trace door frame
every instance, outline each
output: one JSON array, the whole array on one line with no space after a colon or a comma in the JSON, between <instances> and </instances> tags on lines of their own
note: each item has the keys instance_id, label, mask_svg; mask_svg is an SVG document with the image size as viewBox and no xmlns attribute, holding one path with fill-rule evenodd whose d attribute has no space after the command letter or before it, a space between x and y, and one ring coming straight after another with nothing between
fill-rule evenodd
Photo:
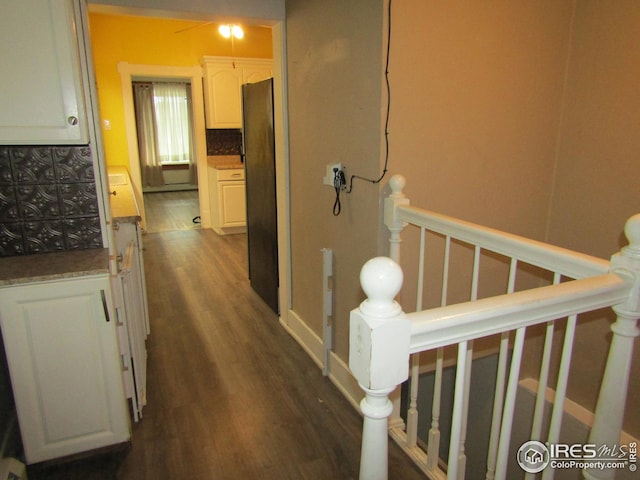
<instances>
[{"instance_id":1,"label":"door frame","mask_svg":"<svg viewBox=\"0 0 640 480\"><path fill-rule=\"evenodd\" d=\"M287 92L286 43L285 27L284 21L275 23L272 28L273 64L273 96L275 149L276 189L276 201L278 233L279 303L281 323L287 324L290 311L292 307L291 296L290 224L289 140Z\"/></svg>"},{"instance_id":2,"label":"door frame","mask_svg":"<svg viewBox=\"0 0 640 480\"><path fill-rule=\"evenodd\" d=\"M184 67L149 65L136 65L122 62L117 66L121 77L121 84L124 106L130 174L135 196L141 211L143 229L145 225L145 215L135 121L135 114L131 82L133 77L156 77L190 79L192 92L194 140L196 145L199 196L201 223L202 228L211 228L211 213L209 205L209 187L206 148L206 134L204 100L202 83L203 71L200 66ZM289 145L288 132L286 62L286 38L284 21L276 21L272 26L274 118L274 125L276 160L276 200L278 215L279 294L280 320L286 324L291 307L291 292L290 283L291 275L290 246Z\"/></svg>"},{"instance_id":3,"label":"door frame","mask_svg":"<svg viewBox=\"0 0 640 480\"><path fill-rule=\"evenodd\" d=\"M202 68L198 66L194 67L184 67L149 65L137 65L126 62L118 62L118 70L120 74L129 160L129 170L134 193L142 218L141 222L142 228L146 230L146 221L138 146L137 130L135 116L135 110L132 89L132 82L141 79L167 79L189 81L191 85L193 119L192 120L198 175L198 190L201 220L203 228L210 228L210 215L208 189L206 144L206 130L204 116L204 106L202 80Z\"/></svg>"}]
</instances>

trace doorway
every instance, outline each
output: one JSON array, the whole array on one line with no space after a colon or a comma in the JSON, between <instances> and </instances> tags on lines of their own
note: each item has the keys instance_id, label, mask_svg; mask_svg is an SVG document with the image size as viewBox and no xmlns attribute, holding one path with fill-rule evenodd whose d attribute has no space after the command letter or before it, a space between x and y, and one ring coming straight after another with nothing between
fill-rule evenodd
<instances>
[{"instance_id":1,"label":"doorway","mask_svg":"<svg viewBox=\"0 0 640 480\"><path fill-rule=\"evenodd\" d=\"M196 158L198 203L200 211L193 217L209 218L209 195L206 172L207 168L206 145L206 138L204 122L204 109L201 71L199 67L183 67L148 65L134 65L123 62L118 64L121 82L127 139L131 179L141 212L143 228L148 231L146 205L143 193L145 189L142 179L142 173L139 156L135 107L132 85L134 81L142 80L158 79L189 82L190 86L193 115L192 119L194 154Z\"/></svg>"},{"instance_id":2,"label":"doorway","mask_svg":"<svg viewBox=\"0 0 640 480\"><path fill-rule=\"evenodd\" d=\"M157 52L158 56L154 64L138 65L121 61L114 70L112 66L103 67L116 72L120 85L119 93L116 85L109 85L108 89L115 94L121 94L122 98L113 103L107 99L106 104L118 106L123 103L124 116L123 127L112 121L113 130L120 128L129 132L135 131L134 125L133 104L130 84L132 79L145 77L184 78L190 80L194 105L194 125L199 175L198 196L202 221L201 228L210 228L209 192L206 149L206 129L204 121L204 106L202 84L202 70L199 57L186 62L176 62L182 66L164 66L160 64L168 58L172 46L169 45L166 52ZM290 285L288 209L288 152L285 84L285 55L284 22L280 20L269 20L268 25L272 47L274 83L274 113L276 164L276 191L279 209L278 222L278 232L279 292L281 313L288 313L290 306ZM119 143L118 147L122 152L106 150L111 163L116 159L129 158L129 166L137 200L144 213L144 201L140 184L140 170L137 163L136 142L129 134L125 141ZM126 16L170 18L176 19L181 17L180 12L162 12L128 8L124 10L104 5L90 4L91 12L108 14L113 17ZM115 25L110 29L105 29L102 39L105 45L114 45L113 32L122 31ZM119 118L122 112L107 113L102 108L101 119ZM210 14L206 20L194 21L193 15L189 15L189 20L202 25L215 24ZM91 39L94 43L98 35L91 35ZM153 34L146 40L153 41ZM248 20L249 26L256 21ZM99 85L103 92L108 90ZM233 18L226 17L225 22ZM187 62L191 66L183 66ZM101 94L101 107L103 102ZM201 28L193 30L205 30Z\"/></svg>"},{"instance_id":3,"label":"doorway","mask_svg":"<svg viewBox=\"0 0 640 480\"><path fill-rule=\"evenodd\" d=\"M189 83L178 79L168 80L160 78L146 80L135 80L132 85L135 106L136 128L146 222L146 229L148 233L199 228L200 224L199 204L197 189L197 170L193 126L193 111Z\"/></svg>"}]
</instances>

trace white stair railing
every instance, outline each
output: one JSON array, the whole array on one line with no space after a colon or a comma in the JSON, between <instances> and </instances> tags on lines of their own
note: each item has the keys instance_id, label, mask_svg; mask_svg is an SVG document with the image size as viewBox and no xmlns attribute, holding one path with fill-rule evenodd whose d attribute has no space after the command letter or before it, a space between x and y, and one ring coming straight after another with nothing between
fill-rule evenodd
<instances>
[{"instance_id":1,"label":"white stair railing","mask_svg":"<svg viewBox=\"0 0 640 480\"><path fill-rule=\"evenodd\" d=\"M368 298L351 314L350 367L366 393L362 406L364 421L360 479L385 479L387 474L387 426L392 437L430 478L464 479L467 458L466 431L474 341L497 334L498 366L486 465L486 479L506 479L516 393L527 327L547 324L531 438L541 440L544 431L548 442L557 443L569 371L577 314L615 305L618 320L612 327L614 336L590 442L616 444L620 434L634 338L638 333L637 321L640 315L640 216L631 217L625 230L631 244L609 262L454 219L410 206L403 193L404 179L397 175L390 182L392 193L385 202L385 222L391 232L391 259L380 257L367 262L361 273L361 283ZM416 312L405 314L394 300L402 285L402 272L399 266L401 233L409 223L421 229ZM425 231L434 232L445 239L440 307L422 310L422 297L424 274ZM451 283L449 267L451 240L472 246L474 254L469 301L447 306L447 289ZM449 436L448 464L443 466L441 444L441 400L444 351L457 346L457 353L454 403ZM506 292L502 295L478 299L480 260L485 251L505 257L510 263ZM542 411L550 376L550 360L555 324L565 319L566 325L550 423L543 428ZM419 412L417 380L420 375L420 352L435 351L435 378L431 412ZM554 274L552 284L516 292L516 274L521 264L531 265ZM411 362L411 373L406 427L401 414L398 385L408 379ZM417 430L419 413L431 415L427 437L419 442ZM589 480L606 479L611 472L584 471ZM553 478L553 469L545 469L543 478Z\"/></svg>"}]
</instances>

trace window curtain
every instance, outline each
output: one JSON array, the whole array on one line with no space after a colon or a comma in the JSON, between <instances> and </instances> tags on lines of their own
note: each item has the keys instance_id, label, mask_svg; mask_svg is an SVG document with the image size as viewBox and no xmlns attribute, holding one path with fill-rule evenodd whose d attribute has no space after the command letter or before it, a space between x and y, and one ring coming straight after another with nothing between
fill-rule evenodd
<instances>
[{"instance_id":1,"label":"window curtain","mask_svg":"<svg viewBox=\"0 0 640 480\"><path fill-rule=\"evenodd\" d=\"M189 183L197 186L197 169L194 139L191 120L192 114L191 90L189 83L156 82L152 83L134 82L134 95L136 106L136 117L143 186L157 187L164 185L164 179L162 173L162 164L187 164L189 168Z\"/></svg>"},{"instance_id":2,"label":"window curtain","mask_svg":"<svg viewBox=\"0 0 640 480\"><path fill-rule=\"evenodd\" d=\"M151 83L139 83L137 82L133 84L134 101L136 114L136 122L138 141L138 149L141 168L142 186L159 187L164 185L164 180L161 162L159 155L157 154L156 123L154 110L153 87Z\"/></svg>"},{"instance_id":3,"label":"window curtain","mask_svg":"<svg viewBox=\"0 0 640 480\"><path fill-rule=\"evenodd\" d=\"M190 156L189 161L189 183L192 185L197 185L197 159L195 153L196 151L192 125L191 120L193 118L192 99L192 94L191 90L190 85L187 85L186 92L188 115L189 129L188 127Z\"/></svg>"}]
</instances>

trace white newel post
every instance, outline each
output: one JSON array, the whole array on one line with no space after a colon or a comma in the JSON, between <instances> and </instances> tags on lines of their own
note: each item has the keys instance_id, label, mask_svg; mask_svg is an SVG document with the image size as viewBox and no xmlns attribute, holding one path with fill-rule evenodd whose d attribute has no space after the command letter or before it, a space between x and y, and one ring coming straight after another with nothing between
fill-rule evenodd
<instances>
[{"instance_id":1,"label":"white newel post","mask_svg":"<svg viewBox=\"0 0 640 480\"><path fill-rule=\"evenodd\" d=\"M360 466L360 480L386 480L388 472L388 418L394 409L388 396L396 387L408 378L409 359L410 325L400 306L394 299L402 285L403 275L400 266L388 257L378 257L368 261L361 270L360 281L367 298L359 307L351 312L350 321L350 342L349 367L366 395L360 404L364 419Z\"/></svg>"},{"instance_id":2,"label":"white newel post","mask_svg":"<svg viewBox=\"0 0 640 480\"><path fill-rule=\"evenodd\" d=\"M399 219L397 210L400 205L409 205L409 199L405 197L403 190L406 184L406 180L404 176L397 174L392 176L389 182L391 193L388 197L384 199L384 223L390 232L389 243L389 257L400 265L400 257L401 233L408 224ZM400 388L392 392L390 399L393 407L389 422L390 427L396 427L404 429L404 422L400 414L401 396Z\"/></svg>"},{"instance_id":3,"label":"white newel post","mask_svg":"<svg viewBox=\"0 0 640 480\"><path fill-rule=\"evenodd\" d=\"M400 263L400 254L401 232L406 227L407 223L400 220L397 214L397 207L401 205L409 205L409 199L407 199L402 191L406 184L406 180L404 176L397 174L390 179L389 184L392 192L384 201L384 222L390 232L390 248L389 255L395 262Z\"/></svg>"},{"instance_id":4,"label":"white newel post","mask_svg":"<svg viewBox=\"0 0 640 480\"><path fill-rule=\"evenodd\" d=\"M635 338L639 335L638 320L640 316L640 215L635 215L628 220L625 226L625 234L629 242L628 246L623 248L620 253L613 256L611 260L611 271L633 277L634 285L628 299L622 304L612 307L618 318L611 328L613 335L606 367L604 373L589 442L598 446L605 445L611 448L616 445L620 445L620 435L622 428ZM615 469L606 470L591 469L582 471L587 480L606 480L615 478Z\"/></svg>"}]
</instances>

